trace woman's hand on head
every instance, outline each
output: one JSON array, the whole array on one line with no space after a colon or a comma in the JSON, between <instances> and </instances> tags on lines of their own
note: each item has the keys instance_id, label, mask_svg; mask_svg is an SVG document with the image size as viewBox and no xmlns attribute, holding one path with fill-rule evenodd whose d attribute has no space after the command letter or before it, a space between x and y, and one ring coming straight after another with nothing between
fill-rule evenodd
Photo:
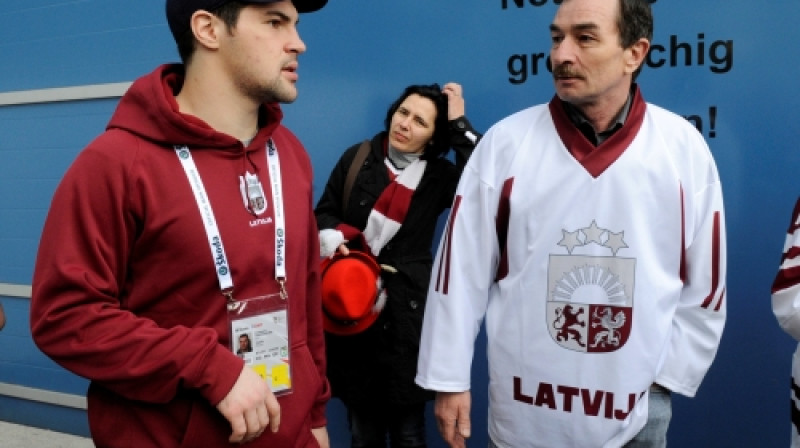
<instances>
[{"instance_id":1,"label":"woman's hand on head","mask_svg":"<svg viewBox=\"0 0 800 448\"><path fill-rule=\"evenodd\" d=\"M463 95L463 89L460 84L453 82L449 82L444 85L441 92L448 97L448 120L454 120L465 115L465 101Z\"/></svg>"}]
</instances>

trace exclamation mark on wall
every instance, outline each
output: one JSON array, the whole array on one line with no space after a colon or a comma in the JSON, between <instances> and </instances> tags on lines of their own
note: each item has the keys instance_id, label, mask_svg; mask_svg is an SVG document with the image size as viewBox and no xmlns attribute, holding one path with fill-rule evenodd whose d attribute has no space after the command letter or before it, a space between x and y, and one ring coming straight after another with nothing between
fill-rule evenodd
<instances>
[{"instance_id":1,"label":"exclamation mark on wall","mask_svg":"<svg viewBox=\"0 0 800 448\"><path fill-rule=\"evenodd\" d=\"M716 134L716 126L717 110L717 106L710 106L709 111L709 121L710 123L709 138L715 138Z\"/></svg>"}]
</instances>

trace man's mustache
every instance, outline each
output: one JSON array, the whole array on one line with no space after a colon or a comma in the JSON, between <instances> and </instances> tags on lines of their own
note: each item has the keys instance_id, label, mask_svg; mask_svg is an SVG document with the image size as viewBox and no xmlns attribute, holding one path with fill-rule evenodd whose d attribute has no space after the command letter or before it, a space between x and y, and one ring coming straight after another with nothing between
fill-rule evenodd
<instances>
[{"instance_id":1,"label":"man's mustache","mask_svg":"<svg viewBox=\"0 0 800 448\"><path fill-rule=\"evenodd\" d=\"M582 74L576 70L575 71L573 66L569 64L562 64L555 67L552 73L555 78L583 78Z\"/></svg>"}]
</instances>

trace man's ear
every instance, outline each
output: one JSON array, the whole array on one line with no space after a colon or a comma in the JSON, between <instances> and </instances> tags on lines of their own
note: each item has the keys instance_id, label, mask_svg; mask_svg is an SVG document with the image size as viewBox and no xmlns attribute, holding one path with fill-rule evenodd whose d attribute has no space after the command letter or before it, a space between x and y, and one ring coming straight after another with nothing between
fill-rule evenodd
<instances>
[{"instance_id":1,"label":"man's ear","mask_svg":"<svg viewBox=\"0 0 800 448\"><path fill-rule=\"evenodd\" d=\"M644 62L645 57L646 57L650 47L650 43L646 38L641 38L627 49L626 50L626 73L634 73Z\"/></svg>"},{"instance_id":2,"label":"man's ear","mask_svg":"<svg viewBox=\"0 0 800 448\"><path fill-rule=\"evenodd\" d=\"M199 10L194 12L190 19L190 27L195 38L200 46L210 49L217 49L219 44L218 40L219 26L221 22L218 17L205 10Z\"/></svg>"}]
</instances>

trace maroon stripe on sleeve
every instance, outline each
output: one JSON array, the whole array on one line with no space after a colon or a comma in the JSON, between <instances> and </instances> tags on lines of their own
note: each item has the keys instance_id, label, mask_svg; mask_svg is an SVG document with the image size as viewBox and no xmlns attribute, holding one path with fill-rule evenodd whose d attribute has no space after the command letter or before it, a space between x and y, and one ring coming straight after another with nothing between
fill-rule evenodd
<instances>
[{"instance_id":1,"label":"maroon stripe on sleeve","mask_svg":"<svg viewBox=\"0 0 800 448\"><path fill-rule=\"evenodd\" d=\"M446 231L443 236L443 240L436 285L435 290L447 296L449 290L450 267L451 255L451 247L453 230L462 198L462 195L457 195L454 199Z\"/></svg>"},{"instance_id":2,"label":"maroon stripe on sleeve","mask_svg":"<svg viewBox=\"0 0 800 448\"><path fill-rule=\"evenodd\" d=\"M786 262L789 260L800 259L800 247L793 245L785 249L781 259L781 266L773 282L771 290L773 294L777 292L800 284L800 266L789 267ZM787 238L791 237L794 233L800 231L800 199L798 199L792 215L792 219L787 232Z\"/></svg>"},{"instance_id":3,"label":"maroon stripe on sleeve","mask_svg":"<svg viewBox=\"0 0 800 448\"><path fill-rule=\"evenodd\" d=\"M798 198L793 212L792 221L789 228L788 233L791 234L795 233L800 227L800 198Z\"/></svg>"},{"instance_id":4,"label":"maroon stripe on sleeve","mask_svg":"<svg viewBox=\"0 0 800 448\"><path fill-rule=\"evenodd\" d=\"M724 301L726 293L726 289L723 289L722 293L721 294L719 302L718 302L716 307L714 309L715 312L720 310L721 306Z\"/></svg>"},{"instance_id":5,"label":"maroon stripe on sleeve","mask_svg":"<svg viewBox=\"0 0 800 448\"><path fill-rule=\"evenodd\" d=\"M780 269L773 282L771 290L773 294L780 291L800 284L800 266L796 267Z\"/></svg>"},{"instance_id":6,"label":"maroon stripe on sleeve","mask_svg":"<svg viewBox=\"0 0 800 448\"><path fill-rule=\"evenodd\" d=\"M513 177L506 180L502 187L496 219L496 230L500 252L500 259L498 265L495 281L499 281L507 276L509 270L507 245L509 220L511 211L510 198L513 186L514 179Z\"/></svg>"},{"instance_id":7,"label":"maroon stripe on sleeve","mask_svg":"<svg viewBox=\"0 0 800 448\"><path fill-rule=\"evenodd\" d=\"M720 212L715 212L713 220L712 251L712 279L711 290L702 305L703 308L708 308L713 300L716 292L720 286L719 281L720 283L720 243L721 219Z\"/></svg>"},{"instance_id":8,"label":"maroon stripe on sleeve","mask_svg":"<svg viewBox=\"0 0 800 448\"><path fill-rule=\"evenodd\" d=\"M686 257L685 234L685 206L684 195L682 185L680 188L681 220L681 257L679 270L679 274L681 281L685 284L687 279L686 270Z\"/></svg>"}]
</instances>

